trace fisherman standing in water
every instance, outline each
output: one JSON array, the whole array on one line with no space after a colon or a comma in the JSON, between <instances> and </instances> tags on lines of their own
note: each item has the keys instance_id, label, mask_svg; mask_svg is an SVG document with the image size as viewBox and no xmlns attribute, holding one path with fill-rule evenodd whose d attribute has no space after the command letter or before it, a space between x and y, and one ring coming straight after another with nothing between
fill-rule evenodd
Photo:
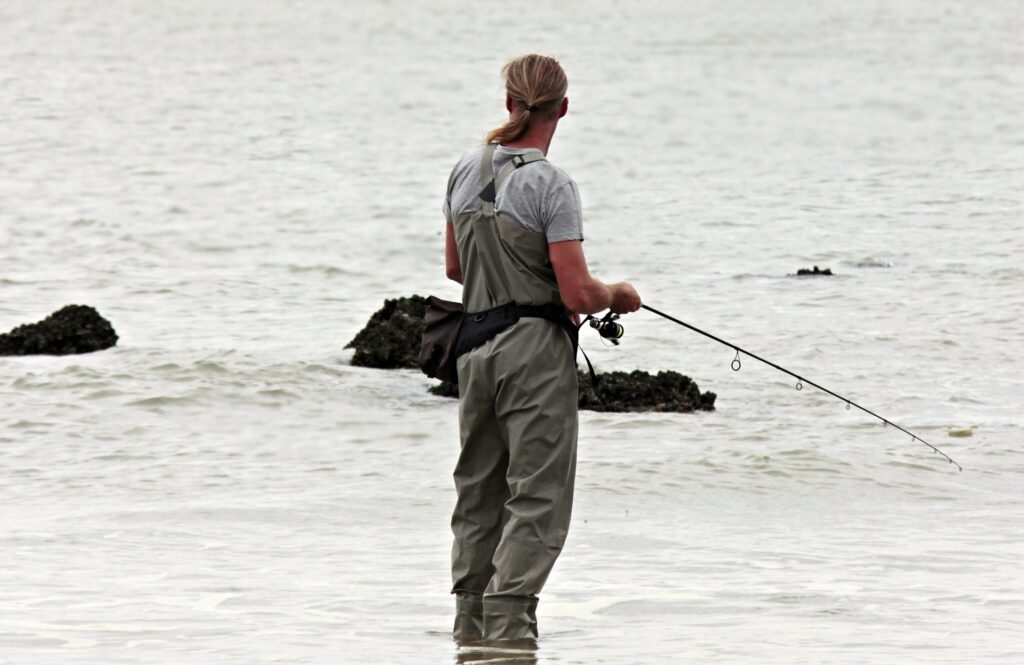
<instances>
[{"instance_id":1,"label":"fisherman standing in water","mask_svg":"<svg viewBox=\"0 0 1024 665\"><path fill-rule=\"evenodd\" d=\"M590 275L582 248L582 216L578 188L570 177L544 159L559 121L568 112L567 77L554 58L531 54L514 59L503 67L509 122L485 135L485 145L466 154L452 170L443 209L446 221L446 275L463 285L462 303L466 313L460 338L458 362L461 452L454 474L458 497L453 516L452 591L456 596L455 638L462 640L532 640L538 636L536 613L538 596L564 543L570 520L576 463L578 386L575 361L577 316L609 309L620 314L637 311L642 301L630 283L605 284Z\"/></svg>"}]
</instances>

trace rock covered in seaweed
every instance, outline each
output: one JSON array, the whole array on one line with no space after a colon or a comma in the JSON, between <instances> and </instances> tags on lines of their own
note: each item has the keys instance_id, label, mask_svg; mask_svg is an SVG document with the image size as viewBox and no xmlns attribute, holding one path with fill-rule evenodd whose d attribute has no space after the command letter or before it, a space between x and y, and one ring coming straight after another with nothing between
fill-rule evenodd
<instances>
[{"instance_id":1,"label":"rock covered in seaweed","mask_svg":"<svg viewBox=\"0 0 1024 665\"><path fill-rule=\"evenodd\" d=\"M427 389L429 393L443 397L458 398L458 385L446 381L442 381Z\"/></svg>"},{"instance_id":2,"label":"rock covered in seaweed","mask_svg":"<svg viewBox=\"0 0 1024 665\"><path fill-rule=\"evenodd\" d=\"M366 326L347 344L345 348L355 348L352 365L386 369L416 368L424 325L424 317L427 299L417 295L412 296L385 300L383 307L372 315Z\"/></svg>"},{"instance_id":3,"label":"rock covered in seaweed","mask_svg":"<svg viewBox=\"0 0 1024 665\"><path fill-rule=\"evenodd\" d=\"M701 393L696 383L686 376L674 371L661 371L654 375L644 371L636 370L632 372L611 372L598 374L598 383L596 387L591 384L590 375L579 371L579 409L603 412L638 412L649 411L674 412L713 411L717 395L711 392ZM428 389L433 394L446 397L458 397L458 386L443 382Z\"/></svg>"},{"instance_id":4,"label":"rock covered in seaweed","mask_svg":"<svg viewBox=\"0 0 1024 665\"><path fill-rule=\"evenodd\" d=\"M830 268L821 269L816 265L811 269L802 268L797 270L797 276L832 276L833 274Z\"/></svg>"},{"instance_id":5,"label":"rock covered in seaweed","mask_svg":"<svg viewBox=\"0 0 1024 665\"><path fill-rule=\"evenodd\" d=\"M90 306L78 305L67 305L39 322L19 326L5 334L0 334L0 356L23 355L64 355L88 353L106 349L116 345L118 337L111 323Z\"/></svg>"},{"instance_id":6,"label":"rock covered in seaweed","mask_svg":"<svg viewBox=\"0 0 1024 665\"><path fill-rule=\"evenodd\" d=\"M696 383L691 378L674 371L660 371L655 375L638 369L628 373L619 371L598 374L598 386L592 386L588 376L580 373L580 394L579 405L581 409L606 412L643 411L678 412L713 411L717 395L711 392L701 393Z\"/></svg>"}]
</instances>

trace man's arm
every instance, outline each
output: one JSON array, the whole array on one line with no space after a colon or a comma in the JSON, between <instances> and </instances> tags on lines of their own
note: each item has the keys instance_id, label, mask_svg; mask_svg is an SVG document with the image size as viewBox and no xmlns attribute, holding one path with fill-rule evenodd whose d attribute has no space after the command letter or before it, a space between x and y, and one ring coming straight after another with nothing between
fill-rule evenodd
<instances>
[{"instance_id":1,"label":"man's arm","mask_svg":"<svg viewBox=\"0 0 1024 665\"><path fill-rule=\"evenodd\" d=\"M446 275L450 279L460 284L464 282L456 244L453 223L449 220L446 224L445 253Z\"/></svg>"},{"instance_id":2,"label":"man's arm","mask_svg":"<svg viewBox=\"0 0 1024 665\"><path fill-rule=\"evenodd\" d=\"M592 314L607 309L619 314L637 311L641 303L639 295L629 283L623 282L607 285L590 275L580 240L567 240L549 244L549 257L553 266L562 301L573 313Z\"/></svg>"}]
</instances>

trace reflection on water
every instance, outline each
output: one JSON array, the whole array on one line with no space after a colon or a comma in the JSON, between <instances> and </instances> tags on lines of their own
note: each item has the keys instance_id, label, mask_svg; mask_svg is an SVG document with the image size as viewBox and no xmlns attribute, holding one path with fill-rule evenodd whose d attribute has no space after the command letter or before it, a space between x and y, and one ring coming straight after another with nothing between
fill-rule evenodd
<instances>
[{"instance_id":1,"label":"reflection on water","mask_svg":"<svg viewBox=\"0 0 1024 665\"><path fill-rule=\"evenodd\" d=\"M457 649L455 662L459 664L468 663L486 663L490 665L535 665L537 661L537 643L533 640L527 639L492 641L482 640L475 641L455 639Z\"/></svg>"}]
</instances>

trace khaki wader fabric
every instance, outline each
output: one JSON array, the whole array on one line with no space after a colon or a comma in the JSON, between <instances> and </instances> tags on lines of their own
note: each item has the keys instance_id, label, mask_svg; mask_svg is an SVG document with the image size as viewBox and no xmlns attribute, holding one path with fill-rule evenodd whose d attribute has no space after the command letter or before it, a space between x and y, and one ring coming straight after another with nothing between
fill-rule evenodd
<instances>
[{"instance_id":1,"label":"khaki wader fabric","mask_svg":"<svg viewBox=\"0 0 1024 665\"><path fill-rule=\"evenodd\" d=\"M455 637L492 640L536 638L536 600L564 544L570 520L576 462L578 385L572 345L566 333L553 322L538 318L526 318L458 359L461 452L454 474L458 497L452 520L454 539L452 558L453 591L456 595ZM482 200L479 210L456 217L454 225L464 279L463 303L467 312L483 311L513 300L521 304L561 303L544 235L527 230L494 214L493 204ZM516 167L543 158L539 151L515 158L494 180L497 192ZM494 145L485 148L481 168L481 190L491 181Z\"/></svg>"}]
</instances>

